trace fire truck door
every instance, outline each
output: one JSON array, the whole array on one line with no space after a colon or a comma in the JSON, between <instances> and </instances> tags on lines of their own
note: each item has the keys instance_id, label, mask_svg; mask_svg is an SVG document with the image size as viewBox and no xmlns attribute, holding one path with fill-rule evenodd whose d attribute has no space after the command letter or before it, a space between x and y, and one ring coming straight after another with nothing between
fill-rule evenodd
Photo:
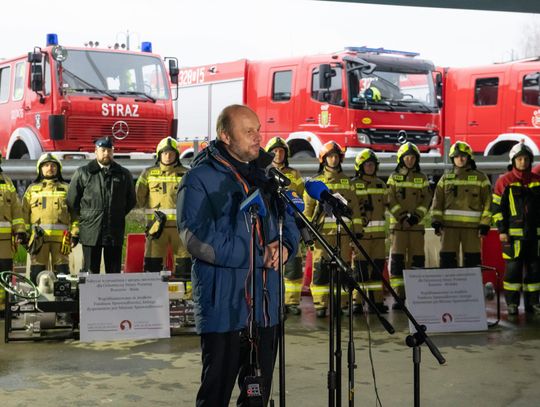
<instances>
[{"instance_id":1,"label":"fire truck door","mask_svg":"<svg viewBox=\"0 0 540 407\"><path fill-rule=\"evenodd\" d=\"M515 115L512 115L509 125L511 132L522 133L536 137L540 136L540 105L539 101L540 93L540 78L539 67L527 69L515 72L516 91L514 94Z\"/></svg>"},{"instance_id":2,"label":"fire truck door","mask_svg":"<svg viewBox=\"0 0 540 407\"><path fill-rule=\"evenodd\" d=\"M486 145L496 137L500 132L502 110L502 106L504 102L502 93L500 87L503 75L502 74L476 75L471 75L470 89L472 89L467 98L468 108L466 132L466 138L470 141L473 146Z\"/></svg>"},{"instance_id":3,"label":"fire truck door","mask_svg":"<svg viewBox=\"0 0 540 407\"><path fill-rule=\"evenodd\" d=\"M322 143L333 140L343 145L346 144L342 134L346 131L347 113L345 107L345 93L343 83L343 73L341 67L334 67L336 75L331 78L331 86L329 90L319 88L319 78L318 65L313 64L306 75L308 82L304 93L305 101L301 103L301 116L300 127L302 131L309 131L319 135Z\"/></svg>"},{"instance_id":4,"label":"fire truck door","mask_svg":"<svg viewBox=\"0 0 540 407\"><path fill-rule=\"evenodd\" d=\"M295 99L294 94L295 82L297 70L297 66L282 66L280 67L274 67L270 68L268 75L269 80L267 94L270 96L266 98L266 113L262 127L262 131L267 133L268 138L276 136L287 138L288 134L293 131L293 123Z\"/></svg>"},{"instance_id":5,"label":"fire truck door","mask_svg":"<svg viewBox=\"0 0 540 407\"><path fill-rule=\"evenodd\" d=\"M48 56L44 55L42 66L43 72L43 90L40 96L28 86L25 87L25 92L23 106L25 114L25 121L29 126L34 128L36 132L40 134L40 140L50 138L49 131L49 115L51 114L53 102L52 89L51 66L48 61ZM31 75L31 63L25 63L28 77ZM31 80L27 80L26 83L29 84Z\"/></svg>"}]
</instances>

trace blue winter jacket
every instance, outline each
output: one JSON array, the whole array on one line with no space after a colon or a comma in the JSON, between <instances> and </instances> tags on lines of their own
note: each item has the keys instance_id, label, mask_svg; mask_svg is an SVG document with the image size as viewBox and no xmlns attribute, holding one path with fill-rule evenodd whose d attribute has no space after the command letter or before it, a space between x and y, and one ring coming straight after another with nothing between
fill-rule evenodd
<instances>
[{"instance_id":1,"label":"blue winter jacket","mask_svg":"<svg viewBox=\"0 0 540 407\"><path fill-rule=\"evenodd\" d=\"M243 329L247 326L249 308L246 298L246 286L249 295L251 283L247 279L250 261L250 228L249 215L240 211L240 205L248 195L236 171L220 154L213 142L195 159L192 169L183 178L179 188L177 200L177 220L180 236L194 260L192 268L192 280L196 327L198 333L226 332ZM276 270L262 268L264 251L258 241L256 277L257 288L256 295L256 313L259 326L272 326L278 323L279 276ZM265 245L278 239L277 212L275 200L268 203L268 214L262 220ZM289 251L289 259L294 258L299 239L299 233L292 217L286 213L284 225L284 243Z\"/></svg>"}]
</instances>

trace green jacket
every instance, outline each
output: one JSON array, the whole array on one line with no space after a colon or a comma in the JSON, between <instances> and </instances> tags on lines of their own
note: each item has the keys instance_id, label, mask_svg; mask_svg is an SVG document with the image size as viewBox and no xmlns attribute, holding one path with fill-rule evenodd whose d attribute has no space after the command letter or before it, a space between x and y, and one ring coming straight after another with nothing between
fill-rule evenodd
<instances>
[{"instance_id":1,"label":"green jacket","mask_svg":"<svg viewBox=\"0 0 540 407\"><path fill-rule=\"evenodd\" d=\"M93 160L88 164L77 169L70 183L67 196L67 202L73 218L79 222L80 234L80 244L91 246L99 245L112 246L119 246L123 244L125 228L125 217L135 205L136 201L133 177L129 171L115 162L112 162L107 174L102 170L97 161Z\"/></svg>"}]
</instances>

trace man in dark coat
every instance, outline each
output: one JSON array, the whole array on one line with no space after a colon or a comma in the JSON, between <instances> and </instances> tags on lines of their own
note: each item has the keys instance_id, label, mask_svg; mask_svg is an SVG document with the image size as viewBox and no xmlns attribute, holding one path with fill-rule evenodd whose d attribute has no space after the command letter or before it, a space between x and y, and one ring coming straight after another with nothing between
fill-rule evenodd
<instances>
[{"instance_id":1,"label":"man in dark coat","mask_svg":"<svg viewBox=\"0 0 540 407\"><path fill-rule=\"evenodd\" d=\"M237 376L240 390L237 406L248 406L246 378L256 373L250 364L249 354L255 350L263 382L264 406L268 400L277 346L277 333L279 298L278 247L277 202L269 189L264 167L271 163L272 156L264 163L263 154L268 155L261 148L260 122L256 114L248 106L232 105L222 111L217 121L217 139L196 157L191 170L184 175L179 190L177 204L177 222L181 237L193 258L192 277L196 328L201 337L203 372L196 403L197 407L227 407ZM260 190L268 210L257 218L257 236L255 255L255 263L251 263L251 237L249 216L239 208L254 187ZM284 260L294 257L300 237L293 217L285 212L284 233ZM252 347L246 334L251 304L250 278L255 278L256 287L256 321L258 336Z\"/></svg>"},{"instance_id":2,"label":"man in dark coat","mask_svg":"<svg viewBox=\"0 0 540 407\"><path fill-rule=\"evenodd\" d=\"M113 142L108 136L96 140L96 159L77 169L71 181L67 196L67 202L72 215L78 220L80 232L72 238L72 244L76 244L80 239L83 249L83 271L93 273L99 273L100 269L102 250L104 254L105 269L107 273L120 273L125 226L125 217L135 205L136 201L133 178L130 172L113 160Z\"/></svg>"}]
</instances>

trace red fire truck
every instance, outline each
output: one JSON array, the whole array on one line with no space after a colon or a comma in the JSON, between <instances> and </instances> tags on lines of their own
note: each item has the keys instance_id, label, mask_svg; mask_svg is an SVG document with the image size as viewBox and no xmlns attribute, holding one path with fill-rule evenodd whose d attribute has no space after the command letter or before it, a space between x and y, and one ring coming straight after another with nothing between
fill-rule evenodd
<instances>
[{"instance_id":1,"label":"red fire truck","mask_svg":"<svg viewBox=\"0 0 540 407\"><path fill-rule=\"evenodd\" d=\"M0 61L0 146L4 157L37 159L42 152L54 152L62 158L88 158L94 150L93 140L108 135L115 138L115 152L118 156L127 158L144 157L153 152L158 141L165 136L176 136L177 123L174 117L170 83L176 83L178 78L177 60L170 58L168 74L160 57L152 52L150 43L142 43L142 52L108 49L59 47L56 34L48 34L46 48L36 47L26 56Z\"/></svg>"},{"instance_id":2,"label":"red fire truck","mask_svg":"<svg viewBox=\"0 0 540 407\"><path fill-rule=\"evenodd\" d=\"M293 156L316 156L324 142L335 140L347 148L347 156L353 156L362 148L369 147L381 152L395 153L400 145L408 141L414 142L422 152L439 156L442 142L440 135L440 117L441 75L434 72L434 64L418 58L416 53L361 47L350 47L337 53L269 61L242 60L180 69L179 82L179 138L186 140L207 140L214 137L216 118L222 108L233 103L247 104L257 112L261 121L261 131L265 140L279 135L287 140Z\"/></svg>"},{"instance_id":3,"label":"red fire truck","mask_svg":"<svg viewBox=\"0 0 540 407\"><path fill-rule=\"evenodd\" d=\"M497 155L507 153L514 144L522 140L532 149L535 155L540 154L540 58L530 59L477 67L445 69L443 97L444 101L443 114L444 135L449 136L452 141L461 140L468 142L474 151L486 155Z\"/></svg>"}]
</instances>

